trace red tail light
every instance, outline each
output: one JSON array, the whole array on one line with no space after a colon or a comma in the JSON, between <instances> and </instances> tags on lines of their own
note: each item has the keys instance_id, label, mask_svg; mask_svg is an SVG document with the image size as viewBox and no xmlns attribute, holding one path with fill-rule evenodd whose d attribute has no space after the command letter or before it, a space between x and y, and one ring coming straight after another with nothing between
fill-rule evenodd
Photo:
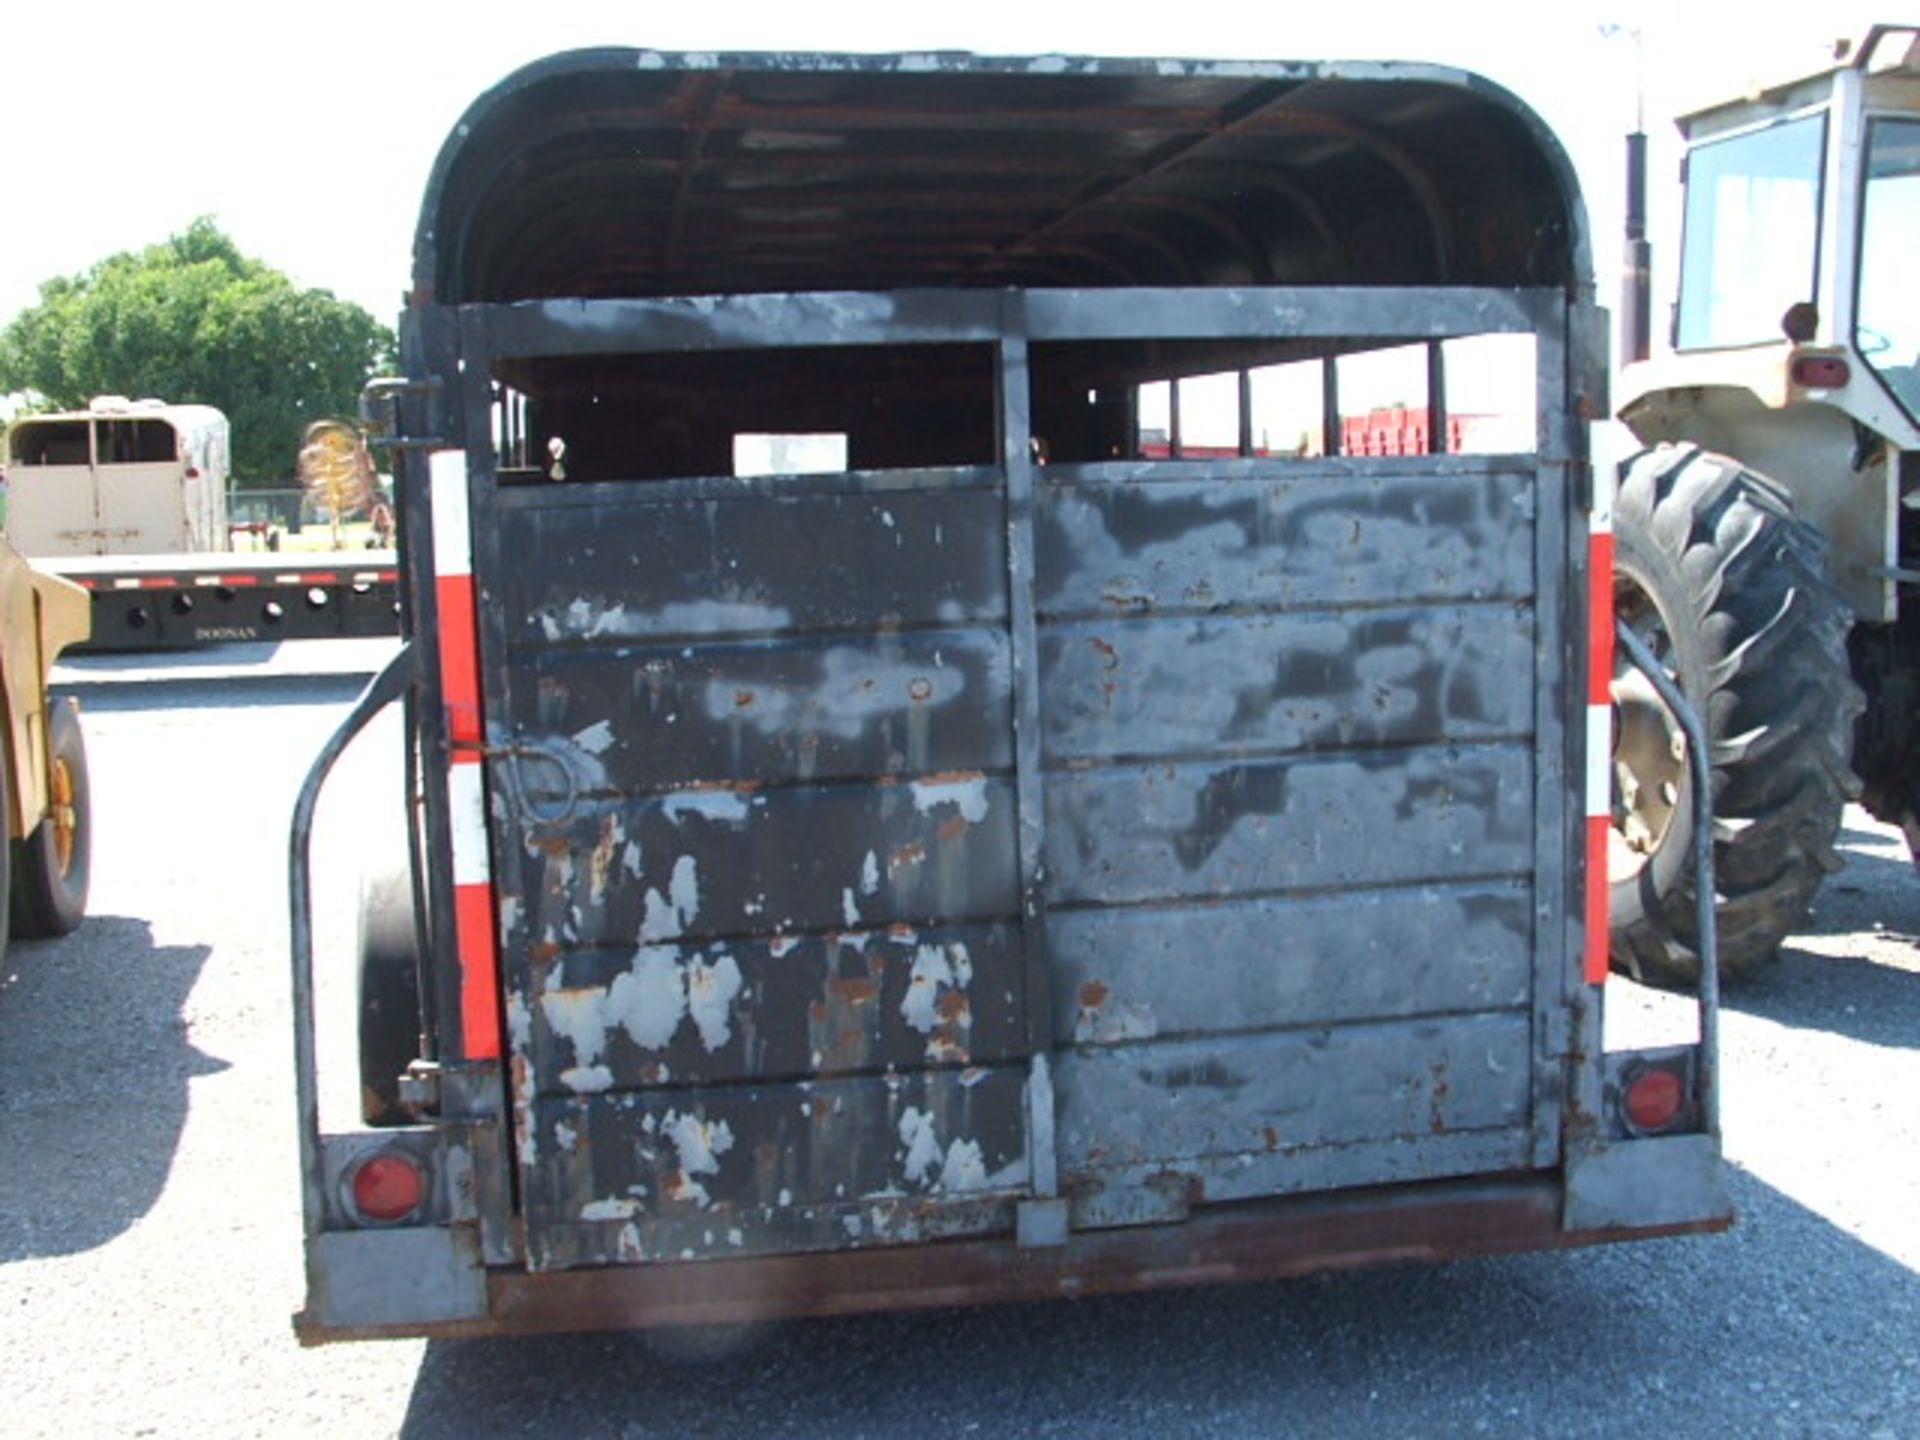
<instances>
[{"instance_id":1,"label":"red tail light","mask_svg":"<svg viewBox=\"0 0 1920 1440\"><path fill-rule=\"evenodd\" d=\"M1850 368L1845 358L1835 355L1804 354L1795 356L1790 363L1790 380L1796 387L1808 389L1842 389L1850 382Z\"/></svg>"},{"instance_id":2,"label":"red tail light","mask_svg":"<svg viewBox=\"0 0 1920 1440\"><path fill-rule=\"evenodd\" d=\"M1657 1134L1672 1128L1685 1110L1686 1090L1681 1076L1670 1070L1648 1066L1632 1077L1626 1087L1621 1105L1627 1121L1634 1130L1643 1134Z\"/></svg>"},{"instance_id":3,"label":"red tail light","mask_svg":"<svg viewBox=\"0 0 1920 1440\"><path fill-rule=\"evenodd\" d=\"M418 1163L410 1157L393 1151L386 1151L371 1156L360 1162L352 1173L350 1185L354 1207L366 1218L376 1221L396 1221L407 1217L419 1209L424 1197L425 1181Z\"/></svg>"}]
</instances>

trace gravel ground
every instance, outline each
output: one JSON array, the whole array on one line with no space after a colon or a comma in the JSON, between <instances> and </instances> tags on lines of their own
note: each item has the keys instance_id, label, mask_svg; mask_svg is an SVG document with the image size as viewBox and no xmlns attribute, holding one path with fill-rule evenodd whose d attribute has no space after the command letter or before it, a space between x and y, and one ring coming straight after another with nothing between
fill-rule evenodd
<instances>
[{"instance_id":1,"label":"gravel ground","mask_svg":"<svg viewBox=\"0 0 1920 1440\"><path fill-rule=\"evenodd\" d=\"M284 828L301 773L355 689L352 679L275 674L236 685L195 675L130 686L82 676L98 821L93 915L74 937L13 947L0 980L0 1200L0 1433L9 1436L720 1436L1067 1435L1920 1436L1920 886L1895 835L1852 813L1846 870L1831 882L1809 929L1761 981L1730 997L1724 1028L1726 1143L1741 1222L1729 1235L1178 1294L788 1325L743 1332L456 1343L386 1342L301 1351L288 1328L300 1286L284 944ZM321 918L334 935L350 927L350 808L387 781L390 746L351 758L342 803L323 815ZM1672 1023L1672 1006L1618 982L1611 996L1623 1024Z\"/></svg>"}]
</instances>

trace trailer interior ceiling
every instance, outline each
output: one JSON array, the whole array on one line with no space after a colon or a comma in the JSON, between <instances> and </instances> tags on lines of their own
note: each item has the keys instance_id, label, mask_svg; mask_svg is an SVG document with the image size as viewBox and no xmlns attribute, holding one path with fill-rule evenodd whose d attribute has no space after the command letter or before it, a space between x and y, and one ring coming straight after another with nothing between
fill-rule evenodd
<instances>
[{"instance_id":1,"label":"trailer interior ceiling","mask_svg":"<svg viewBox=\"0 0 1920 1440\"><path fill-rule=\"evenodd\" d=\"M556 56L511 76L470 110L438 163L418 236L415 305L771 294L992 292L1005 289L1456 286L1573 289L1586 268L1576 190L1557 144L1511 96L1457 73L1410 67L981 59L973 57L688 57L606 49ZM502 479L588 481L738 474L742 436L829 437L838 465L861 471L988 463L998 445L991 347L895 346L731 351L708 341L675 354L505 355L496 361ZM1034 344L1031 378L1037 448L1052 461L1341 451L1338 358L1382 343L1280 326L1258 336ZM1447 410L1440 358L1413 357L1393 402L1424 420ZM1239 400L1184 411L1168 383L1242 377ZM1506 410L1529 435L1537 398L1528 387L1479 409ZM1459 428L1434 423L1435 448L1461 448ZM802 464L790 438L774 465Z\"/></svg>"},{"instance_id":2,"label":"trailer interior ceiling","mask_svg":"<svg viewBox=\"0 0 1920 1440\"><path fill-rule=\"evenodd\" d=\"M631 49L568 53L521 71L475 104L438 162L417 243L416 303L927 288L1438 284L1507 287L1570 285L1583 270L1582 229L1570 174L1554 140L1504 92L1445 70L1423 84L1415 67L1192 63L885 56L830 66L757 57L665 58Z\"/></svg>"}]
</instances>

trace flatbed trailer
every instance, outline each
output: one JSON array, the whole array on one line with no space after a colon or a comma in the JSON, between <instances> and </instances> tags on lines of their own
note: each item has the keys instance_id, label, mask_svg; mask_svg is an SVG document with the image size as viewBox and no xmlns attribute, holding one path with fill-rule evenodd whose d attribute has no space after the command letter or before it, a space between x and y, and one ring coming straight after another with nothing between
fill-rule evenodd
<instances>
[{"instance_id":1,"label":"flatbed trailer","mask_svg":"<svg viewBox=\"0 0 1920 1440\"><path fill-rule=\"evenodd\" d=\"M291 960L310 1340L646 1326L1083 1294L1710 1230L1730 1223L1719 1149L1715 966L1703 962L1693 1041L1609 1052L1603 1043L1613 630L1607 482L1589 458L1587 420L1607 412L1605 347L1575 177L1555 139L1513 96L1462 72L1420 65L895 55L685 55L597 49L529 65L473 104L444 148L423 202L394 403L404 644L315 762L293 820ZM405 705L408 793L387 820L409 862L371 883L359 955L361 1124L323 1124L315 1017L316 957L307 842L330 767L390 704ZM1392 349L1418 360L1426 453L1343 454L1349 358ZM1519 342L1522 438L1495 453L1448 454L1448 380L1486 340ZM1304 378L1321 441L1274 454L1253 411ZM1203 395L1223 401L1234 453L1200 433Z\"/></svg>"},{"instance_id":2,"label":"flatbed trailer","mask_svg":"<svg viewBox=\"0 0 1920 1440\"><path fill-rule=\"evenodd\" d=\"M68 647L67 653L167 650L227 642L392 635L399 632L397 562L392 550L303 555L224 553L177 555L62 556L41 561L41 568L77 584L91 596L92 630L90 639Z\"/></svg>"}]
</instances>

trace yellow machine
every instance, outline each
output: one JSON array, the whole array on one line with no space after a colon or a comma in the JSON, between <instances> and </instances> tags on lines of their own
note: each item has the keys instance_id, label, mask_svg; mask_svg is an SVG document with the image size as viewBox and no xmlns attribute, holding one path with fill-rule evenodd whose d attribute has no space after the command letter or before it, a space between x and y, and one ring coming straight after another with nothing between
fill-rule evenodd
<instances>
[{"instance_id":1,"label":"yellow machine","mask_svg":"<svg viewBox=\"0 0 1920 1440\"><path fill-rule=\"evenodd\" d=\"M4 809L10 844L0 848L0 954L9 935L37 937L65 933L77 925L85 910L89 876L89 788L84 744L76 705L69 699L49 699L46 686L51 663L65 647L86 640L90 629L90 600L86 591L68 581L37 571L8 544L0 540L0 618L5 624L0 646L0 705L4 705L5 754L0 769L0 809Z\"/></svg>"}]
</instances>

